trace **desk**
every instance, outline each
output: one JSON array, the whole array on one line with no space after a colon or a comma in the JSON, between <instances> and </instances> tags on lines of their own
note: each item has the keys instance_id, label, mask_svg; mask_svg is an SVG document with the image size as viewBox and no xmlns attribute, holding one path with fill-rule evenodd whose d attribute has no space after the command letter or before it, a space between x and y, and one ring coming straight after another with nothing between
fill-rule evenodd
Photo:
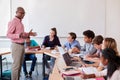
<instances>
[{"instance_id":1,"label":"desk","mask_svg":"<svg viewBox=\"0 0 120 80\"><path fill-rule=\"evenodd\" d=\"M50 75L49 80L67 80L65 79L63 78L61 74L61 73L63 70L63 68L69 67L67 66L66 66L65 62L61 54L56 60L55 63L52 73ZM95 78L87 79L81 79L80 76L80 75L76 76L71 76L72 80L96 80ZM66 79L68 80L70 79Z\"/></svg>"},{"instance_id":2,"label":"desk","mask_svg":"<svg viewBox=\"0 0 120 80\"><path fill-rule=\"evenodd\" d=\"M39 51L31 51L31 50L25 50L25 52L27 54L35 53L35 54L43 54L43 55L45 54L51 56L51 57L57 58L57 55L56 54L53 54L51 53L51 50L48 50L48 49L39 50ZM0 48L0 79L4 79L2 78L2 55L10 54L11 53L10 48ZM44 61L43 61L43 75L45 75L45 65L44 65ZM43 57L43 60L44 60L44 57ZM45 76L43 76L44 78ZM45 53L43 54L43 53Z\"/></svg>"}]
</instances>

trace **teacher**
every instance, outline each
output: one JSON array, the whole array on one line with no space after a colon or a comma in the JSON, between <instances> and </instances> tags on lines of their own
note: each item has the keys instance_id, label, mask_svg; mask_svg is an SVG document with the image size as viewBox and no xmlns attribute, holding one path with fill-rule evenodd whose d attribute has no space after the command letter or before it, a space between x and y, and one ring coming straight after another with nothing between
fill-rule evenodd
<instances>
[{"instance_id":1,"label":"teacher","mask_svg":"<svg viewBox=\"0 0 120 80\"><path fill-rule=\"evenodd\" d=\"M20 75L21 67L23 60L24 52L25 54L24 43L25 39L31 36L36 36L36 33L34 32L32 32L32 30L29 32L28 33L24 32L24 25L22 23L22 19L23 19L25 15L25 11L22 7L18 7L16 11L16 15L13 19L13 20L10 21L8 25L7 37L11 39L12 42L11 49L13 61L12 68L12 73L11 77L12 75L12 80L19 80Z\"/></svg>"}]
</instances>

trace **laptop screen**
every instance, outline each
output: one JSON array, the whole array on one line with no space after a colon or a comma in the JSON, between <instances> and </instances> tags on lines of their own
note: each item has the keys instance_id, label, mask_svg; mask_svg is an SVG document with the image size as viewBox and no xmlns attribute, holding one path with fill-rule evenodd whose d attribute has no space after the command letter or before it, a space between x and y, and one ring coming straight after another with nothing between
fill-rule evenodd
<instances>
[{"instance_id":1,"label":"laptop screen","mask_svg":"<svg viewBox=\"0 0 120 80\"><path fill-rule=\"evenodd\" d=\"M63 57L67 66L71 66L70 65L72 62L71 58L69 54L70 53L66 53L62 55L64 56Z\"/></svg>"}]
</instances>

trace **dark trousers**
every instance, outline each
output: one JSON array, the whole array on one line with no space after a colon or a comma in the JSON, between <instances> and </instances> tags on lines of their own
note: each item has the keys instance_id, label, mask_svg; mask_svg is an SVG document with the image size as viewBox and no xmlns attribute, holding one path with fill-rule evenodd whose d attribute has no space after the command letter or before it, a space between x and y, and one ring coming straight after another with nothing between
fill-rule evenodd
<instances>
[{"instance_id":1,"label":"dark trousers","mask_svg":"<svg viewBox=\"0 0 120 80\"><path fill-rule=\"evenodd\" d=\"M26 74L27 70L26 65L26 61L28 61L32 60L32 62L31 66L30 71L34 71L34 69L36 62L37 58L36 58L35 54L25 54L24 57L23 66L23 70Z\"/></svg>"},{"instance_id":2,"label":"dark trousers","mask_svg":"<svg viewBox=\"0 0 120 80\"><path fill-rule=\"evenodd\" d=\"M56 59L47 55L44 55L45 60L44 61L45 64L47 68L49 68L51 67L49 66L54 67L55 60ZM49 65L48 60L50 60L50 64Z\"/></svg>"}]
</instances>

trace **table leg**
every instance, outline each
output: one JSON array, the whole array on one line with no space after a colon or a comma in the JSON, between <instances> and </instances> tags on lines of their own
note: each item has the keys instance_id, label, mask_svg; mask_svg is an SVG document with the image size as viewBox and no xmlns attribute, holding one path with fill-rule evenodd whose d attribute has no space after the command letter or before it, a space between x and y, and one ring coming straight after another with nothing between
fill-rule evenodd
<instances>
[{"instance_id":1,"label":"table leg","mask_svg":"<svg viewBox=\"0 0 120 80\"><path fill-rule=\"evenodd\" d=\"M2 56L0 54L0 79L2 79Z\"/></svg>"},{"instance_id":2,"label":"table leg","mask_svg":"<svg viewBox=\"0 0 120 80\"><path fill-rule=\"evenodd\" d=\"M43 70L43 80L45 77L45 54L43 54L42 64Z\"/></svg>"}]
</instances>

